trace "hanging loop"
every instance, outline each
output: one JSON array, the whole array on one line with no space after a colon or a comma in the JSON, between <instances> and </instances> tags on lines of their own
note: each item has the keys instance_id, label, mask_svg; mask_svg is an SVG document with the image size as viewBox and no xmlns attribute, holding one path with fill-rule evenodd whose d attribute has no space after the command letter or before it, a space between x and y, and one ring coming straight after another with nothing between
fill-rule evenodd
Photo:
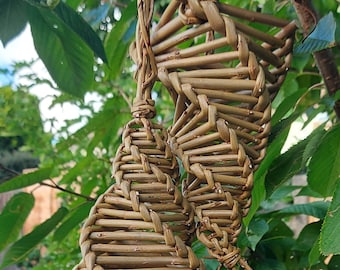
<instances>
[{"instance_id":1,"label":"hanging loop","mask_svg":"<svg viewBox=\"0 0 340 270\"><path fill-rule=\"evenodd\" d=\"M134 50L134 55L136 59L137 69L135 74L135 78L137 82L137 93L132 108L132 113L135 118L146 118L150 119L154 117L156 113L153 101L151 95L152 88L157 76L157 68L150 42L150 28L153 14L154 4L154 0L138 0L137 6L138 8L138 22L136 32L136 41L132 50Z\"/></svg>"}]
</instances>

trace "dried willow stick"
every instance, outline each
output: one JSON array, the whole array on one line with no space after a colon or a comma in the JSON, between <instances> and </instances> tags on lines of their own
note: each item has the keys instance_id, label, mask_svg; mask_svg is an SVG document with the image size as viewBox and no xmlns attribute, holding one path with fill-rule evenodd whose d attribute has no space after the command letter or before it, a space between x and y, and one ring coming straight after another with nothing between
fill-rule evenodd
<instances>
[{"instance_id":1,"label":"dried willow stick","mask_svg":"<svg viewBox=\"0 0 340 270\"><path fill-rule=\"evenodd\" d=\"M202 77L203 73L207 78L227 78L249 76L249 69L246 67L236 67L238 68L233 68L213 69L214 70L208 69L203 69L187 71L183 71L177 75L181 78L189 77L190 78Z\"/></svg>"},{"instance_id":2,"label":"dried willow stick","mask_svg":"<svg viewBox=\"0 0 340 270\"><path fill-rule=\"evenodd\" d=\"M268 14L264 14L247 10L227 4L218 2L216 4L221 12L239 18L241 18L248 21L257 22L269 25L278 27L282 27L286 26L289 22L289 21L283 19L277 18L273 16Z\"/></svg>"},{"instance_id":3,"label":"dried willow stick","mask_svg":"<svg viewBox=\"0 0 340 270\"><path fill-rule=\"evenodd\" d=\"M194 29L190 29L186 31L184 31L174 36L163 41L152 48L154 53L156 55L167 50L168 49L177 45L185 41L195 37L204 33L211 30L211 26L207 23L201 25ZM153 43L157 42L157 40L151 39L151 43L153 44ZM167 34L170 32L166 32ZM182 23L181 28L183 25Z\"/></svg>"},{"instance_id":4,"label":"dried willow stick","mask_svg":"<svg viewBox=\"0 0 340 270\"><path fill-rule=\"evenodd\" d=\"M245 34L255 38L259 40L265 41L267 43L275 47L280 47L284 45L284 41L281 39L256 29L256 28L251 27L236 21L233 23L235 23L236 29L237 29Z\"/></svg>"},{"instance_id":5,"label":"dried willow stick","mask_svg":"<svg viewBox=\"0 0 340 270\"><path fill-rule=\"evenodd\" d=\"M176 11L180 4L180 1L171 1L170 3L162 14L162 16L157 25L157 28L155 29L160 30L158 29L169 22Z\"/></svg>"}]
</instances>

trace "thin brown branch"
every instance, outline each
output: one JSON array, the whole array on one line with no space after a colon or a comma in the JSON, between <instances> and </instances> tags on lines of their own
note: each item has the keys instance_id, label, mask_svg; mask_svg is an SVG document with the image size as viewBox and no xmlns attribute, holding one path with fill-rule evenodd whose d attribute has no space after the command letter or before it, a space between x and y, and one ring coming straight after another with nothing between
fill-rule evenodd
<instances>
[{"instance_id":1,"label":"thin brown branch","mask_svg":"<svg viewBox=\"0 0 340 270\"><path fill-rule=\"evenodd\" d=\"M320 72L324 80L327 89L330 96L334 95L336 92L340 90L340 77L336 63L336 62L331 49L325 49L321 51L319 51L314 53L314 57L317 63Z\"/></svg>"},{"instance_id":2,"label":"thin brown branch","mask_svg":"<svg viewBox=\"0 0 340 270\"><path fill-rule=\"evenodd\" d=\"M334 109L336 114L339 120L340 118L340 100L338 100L335 102Z\"/></svg>"},{"instance_id":3,"label":"thin brown branch","mask_svg":"<svg viewBox=\"0 0 340 270\"><path fill-rule=\"evenodd\" d=\"M126 94L121 87L117 87L118 90L120 94L126 102L128 105L131 111L132 105L132 104L129 98Z\"/></svg>"},{"instance_id":4,"label":"thin brown branch","mask_svg":"<svg viewBox=\"0 0 340 270\"><path fill-rule=\"evenodd\" d=\"M317 15L315 9L313 8L311 0L292 0L294 7L302 27L305 36L307 36L317 23Z\"/></svg>"},{"instance_id":5,"label":"thin brown branch","mask_svg":"<svg viewBox=\"0 0 340 270\"><path fill-rule=\"evenodd\" d=\"M63 188L57 184L56 183L53 179L48 179L53 183L51 184L44 182L42 182L38 183L42 186L46 186L71 194L85 199L89 201L93 201L96 199L73 191ZM9 168L0 163L0 169L8 172L16 176L22 175L20 173ZM7 180L10 181L10 179Z\"/></svg>"},{"instance_id":6,"label":"thin brown branch","mask_svg":"<svg viewBox=\"0 0 340 270\"><path fill-rule=\"evenodd\" d=\"M38 183L42 186L47 186L67 193L73 195L83 198L89 201L93 201L96 199L73 191L63 188L55 183L52 179L49 180L53 183L51 184L44 182L42 182Z\"/></svg>"},{"instance_id":7,"label":"thin brown branch","mask_svg":"<svg viewBox=\"0 0 340 270\"><path fill-rule=\"evenodd\" d=\"M2 170L10 173L17 176L21 174L20 173L7 167L0 163L0 169Z\"/></svg>"}]
</instances>

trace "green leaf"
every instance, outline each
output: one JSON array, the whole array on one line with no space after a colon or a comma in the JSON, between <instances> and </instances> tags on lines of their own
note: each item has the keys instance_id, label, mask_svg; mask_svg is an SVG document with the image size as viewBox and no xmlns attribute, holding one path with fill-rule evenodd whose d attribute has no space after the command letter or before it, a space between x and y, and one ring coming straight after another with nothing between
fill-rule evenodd
<instances>
[{"instance_id":1,"label":"green leaf","mask_svg":"<svg viewBox=\"0 0 340 270\"><path fill-rule=\"evenodd\" d=\"M101 140L103 146L107 148L115 142L119 142L121 138L117 135L122 126L123 126L131 119L131 115L130 111L126 109L127 105L126 101L120 96L116 96L111 99L108 99L106 103L103 106L103 111L98 114L97 123L98 125L95 136L89 145L89 148L92 149L95 147L94 142Z\"/></svg>"},{"instance_id":2,"label":"green leaf","mask_svg":"<svg viewBox=\"0 0 340 270\"><path fill-rule=\"evenodd\" d=\"M257 261L253 269L264 270L287 270L287 269L283 262L267 258L268 259Z\"/></svg>"},{"instance_id":3,"label":"green leaf","mask_svg":"<svg viewBox=\"0 0 340 270\"><path fill-rule=\"evenodd\" d=\"M298 72L301 73L302 73L304 69L308 64L310 61L312 57L312 55L310 54L295 54L292 60L291 67L297 69Z\"/></svg>"},{"instance_id":4,"label":"green leaf","mask_svg":"<svg viewBox=\"0 0 340 270\"><path fill-rule=\"evenodd\" d=\"M206 246L199 241L197 240L192 244L192 248L197 257L203 260L204 264L206 270L214 270L218 269L219 263L216 259L211 258L211 256L209 256Z\"/></svg>"},{"instance_id":5,"label":"green leaf","mask_svg":"<svg viewBox=\"0 0 340 270\"><path fill-rule=\"evenodd\" d=\"M337 91L334 96L334 100L340 100L340 91Z\"/></svg>"},{"instance_id":6,"label":"green leaf","mask_svg":"<svg viewBox=\"0 0 340 270\"><path fill-rule=\"evenodd\" d=\"M340 221L340 181L338 181L335 190L332 201L329 208L325 219L322 227L320 239L321 239L320 244L320 248L323 255L328 255L333 254L340 255L340 225L339 227Z\"/></svg>"},{"instance_id":7,"label":"green leaf","mask_svg":"<svg viewBox=\"0 0 340 270\"><path fill-rule=\"evenodd\" d=\"M276 158L273 162L274 166L271 166L266 177L266 187L267 195L271 195L274 190L278 187L284 183L297 173L304 169L307 161L314 152L317 144L324 133L322 126L315 130L305 139L299 142L284 153Z\"/></svg>"},{"instance_id":8,"label":"green leaf","mask_svg":"<svg viewBox=\"0 0 340 270\"><path fill-rule=\"evenodd\" d=\"M206 270L215 270L219 268L220 264L216 259L210 258L203 258L203 262Z\"/></svg>"},{"instance_id":9,"label":"green leaf","mask_svg":"<svg viewBox=\"0 0 340 270\"><path fill-rule=\"evenodd\" d=\"M303 140L293 146L287 151L281 155L276 158L273 162L274 165L270 168L266 177L266 186L267 196L271 195L275 189L284 183L297 173L301 171L303 167L302 160L303 153L305 148L307 144L307 140Z\"/></svg>"},{"instance_id":10,"label":"green leaf","mask_svg":"<svg viewBox=\"0 0 340 270\"><path fill-rule=\"evenodd\" d=\"M256 213L261 204L261 202L265 200L266 196L266 192L264 183L265 179L265 174L263 174L255 173L254 180L254 184L252 192L252 203L248 213L244 218L243 221L246 226L248 226L250 222Z\"/></svg>"},{"instance_id":11,"label":"green leaf","mask_svg":"<svg viewBox=\"0 0 340 270\"><path fill-rule=\"evenodd\" d=\"M289 125L282 125L283 128L277 129L281 131L275 135L276 139L269 145L267 149L267 153L264 159L259 167L255 173L254 178L254 186L252 192L252 204L249 211L247 215L243 220L246 226L247 226L252 218L255 214L261 203L266 197L266 191L264 183L267 172L273 161L279 154L284 144L289 132Z\"/></svg>"},{"instance_id":12,"label":"green leaf","mask_svg":"<svg viewBox=\"0 0 340 270\"><path fill-rule=\"evenodd\" d=\"M262 268L262 266L266 265L269 261L273 260L281 264L291 253L291 247L294 245L295 241L293 237L294 233L287 225L287 224L280 219L274 218L268 219L269 230L264 236L262 240L259 243L256 251L260 256L259 264L255 264L253 269L280 269L273 265L273 268ZM283 268L286 269L295 269L293 268Z\"/></svg>"},{"instance_id":13,"label":"green leaf","mask_svg":"<svg viewBox=\"0 0 340 270\"><path fill-rule=\"evenodd\" d=\"M300 191L296 196L306 196L318 198L323 198L319 193L314 191L307 185L308 186L303 187Z\"/></svg>"},{"instance_id":14,"label":"green leaf","mask_svg":"<svg viewBox=\"0 0 340 270\"><path fill-rule=\"evenodd\" d=\"M26 4L21 0L4 0L0 2L0 40L2 41L4 48L8 43L8 42L17 36L25 27L27 23Z\"/></svg>"},{"instance_id":15,"label":"green leaf","mask_svg":"<svg viewBox=\"0 0 340 270\"><path fill-rule=\"evenodd\" d=\"M303 72L297 76L296 79L299 88L310 89L303 97L299 102L300 106L304 99L307 99L307 102L309 106L314 105L310 99L316 100L315 99L316 97L319 102L320 98L320 94L319 91L315 90L318 88L314 88L314 91L309 88L315 84L316 84L320 83L320 79L321 79L320 75L317 73L313 73Z\"/></svg>"},{"instance_id":16,"label":"green leaf","mask_svg":"<svg viewBox=\"0 0 340 270\"><path fill-rule=\"evenodd\" d=\"M279 142L284 144L285 141L288 135L289 130L291 125L300 115L300 113L296 111L288 117L281 120L276 124L272 127L271 133L269 137L269 143L271 144L272 142L279 141ZM283 144L280 149L281 150ZM285 136L281 135L284 134ZM263 163L262 161L261 165Z\"/></svg>"},{"instance_id":17,"label":"green leaf","mask_svg":"<svg viewBox=\"0 0 340 270\"><path fill-rule=\"evenodd\" d=\"M66 208L61 207L52 217L36 227L32 232L24 236L12 245L4 256L2 264L0 267L2 269L7 266L20 262L26 258L29 253L33 250L35 246L41 242L58 224L65 216L68 212Z\"/></svg>"},{"instance_id":18,"label":"green leaf","mask_svg":"<svg viewBox=\"0 0 340 270\"><path fill-rule=\"evenodd\" d=\"M20 233L23 225L30 212L34 205L34 198L32 194L21 192L22 193L15 194L7 203L0 215L0 226L1 230L0 237L0 251L4 249L8 244L16 240Z\"/></svg>"},{"instance_id":19,"label":"green leaf","mask_svg":"<svg viewBox=\"0 0 340 270\"><path fill-rule=\"evenodd\" d=\"M255 214L261 203L266 197L266 191L264 182L269 169L273 162L275 158L279 156L282 148L285 142L288 135L291 123L298 117L298 113L294 113L287 118L282 120L273 127L272 132L269 139L269 144L266 155L264 159L257 170L254 175L254 186L252 192L252 204L249 211L247 215L243 220L246 226L250 221Z\"/></svg>"},{"instance_id":20,"label":"green leaf","mask_svg":"<svg viewBox=\"0 0 340 270\"><path fill-rule=\"evenodd\" d=\"M286 216L293 215L302 214L315 217L321 219L323 219L326 215L329 204L329 202L323 201L315 201L317 202L313 202L304 204L298 204L289 206L277 211L277 214L281 216L282 215Z\"/></svg>"},{"instance_id":21,"label":"green leaf","mask_svg":"<svg viewBox=\"0 0 340 270\"><path fill-rule=\"evenodd\" d=\"M93 162L93 155L88 155L82 159L75 164L75 166L68 170L68 171L62 178L59 183L60 184L71 184L76 179L78 175L80 175L83 170L86 170L87 167L90 166L91 162Z\"/></svg>"},{"instance_id":22,"label":"green leaf","mask_svg":"<svg viewBox=\"0 0 340 270\"><path fill-rule=\"evenodd\" d=\"M124 58L126 57L129 46L135 35L135 31L137 19L136 1L134 0L124 9L121 17L107 37L104 44L106 51L107 56L109 63L110 70L108 71L110 79L115 79L119 75L121 71Z\"/></svg>"},{"instance_id":23,"label":"green leaf","mask_svg":"<svg viewBox=\"0 0 340 270\"><path fill-rule=\"evenodd\" d=\"M75 209L69 214L67 219L56 229L53 235L53 240L56 241L60 242L70 233L73 228L81 223L88 215L90 210L94 203L94 202L90 201L92 202L87 202L81 205Z\"/></svg>"},{"instance_id":24,"label":"green leaf","mask_svg":"<svg viewBox=\"0 0 340 270\"><path fill-rule=\"evenodd\" d=\"M325 197L332 195L335 189L336 185L340 179L340 125L335 126L321 138L320 143L309 163L307 175L308 177L308 182L311 188Z\"/></svg>"},{"instance_id":25,"label":"green leaf","mask_svg":"<svg viewBox=\"0 0 340 270\"><path fill-rule=\"evenodd\" d=\"M72 8L65 4L61 1L55 8L53 11L76 33L82 38L98 57L100 57L103 61L107 63L107 60L104 48L102 42L98 36L85 20L76 12Z\"/></svg>"},{"instance_id":26,"label":"green leaf","mask_svg":"<svg viewBox=\"0 0 340 270\"><path fill-rule=\"evenodd\" d=\"M310 158L312 158L316 150L319 146L322 141L323 136L327 133L326 132L324 128L324 125L320 125L317 129L316 128L308 138L308 141L306 146L302 157L302 161L303 163L307 163Z\"/></svg>"},{"instance_id":27,"label":"green leaf","mask_svg":"<svg viewBox=\"0 0 340 270\"><path fill-rule=\"evenodd\" d=\"M82 0L66 0L66 2L68 5L74 9L75 9L84 1Z\"/></svg>"},{"instance_id":28,"label":"green leaf","mask_svg":"<svg viewBox=\"0 0 340 270\"><path fill-rule=\"evenodd\" d=\"M295 186L289 185L285 185L280 187L273 192L269 198L272 201L277 202L285 198L291 194L294 191L303 187L301 186Z\"/></svg>"},{"instance_id":29,"label":"green leaf","mask_svg":"<svg viewBox=\"0 0 340 270\"><path fill-rule=\"evenodd\" d=\"M33 172L25 174L20 175L9 180L5 182L0 185L0 192L4 192L18 189L32 185L40 182L49 178L50 178L51 172L52 172L52 168L42 168Z\"/></svg>"},{"instance_id":30,"label":"green leaf","mask_svg":"<svg viewBox=\"0 0 340 270\"><path fill-rule=\"evenodd\" d=\"M310 251L308 256L308 260L309 266L315 265L316 264L320 262L320 255L321 255L319 250L320 246L320 235L318 231L318 236L316 240L315 240L313 245Z\"/></svg>"},{"instance_id":31,"label":"green leaf","mask_svg":"<svg viewBox=\"0 0 340 270\"><path fill-rule=\"evenodd\" d=\"M293 238L294 234L294 233L290 227L283 221L281 219L275 218L271 218L268 220L269 226L269 231L265 236L266 241L273 240L277 240L280 238Z\"/></svg>"},{"instance_id":32,"label":"green leaf","mask_svg":"<svg viewBox=\"0 0 340 270\"><path fill-rule=\"evenodd\" d=\"M82 39L76 34L50 9L31 7L29 10L29 20L31 25L31 29L35 47L39 56L43 61L51 76L61 90L72 95L79 97L83 97L86 91L90 89L93 82L94 75L93 66L94 61L92 52Z\"/></svg>"},{"instance_id":33,"label":"green leaf","mask_svg":"<svg viewBox=\"0 0 340 270\"><path fill-rule=\"evenodd\" d=\"M308 120L304 121L303 125L301 129L307 128L306 127L310 124L311 124L314 119L314 121L319 118L320 114L321 114L328 110L327 109L324 104L321 104L315 108L312 105L311 107L307 109L306 113L307 119ZM320 121L318 120L317 120L318 122Z\"/></svg>"},{"instance_id":34,"label":"green leaf","mask_svg":"<svg viewBox=\"0 0 340 270\"><path fill-rule=\"evenodd\" d=\"M193 241L192 248L193 250L196 255L200 258L201 258L208 255L208 253L206 247L203 243L198 240L197 239L194 243Z\"/></svg>"},{"instance_id":35,"label":"green leaf","mask_svg":"<svg viewBox=\"0 0 340 270\"><path fill-rule=\"evenodd\" d=\"M303 228L298 237L296 241L296 243L292 248L292 250L300 251L307 252L305 251L310 251L314 245L314 243L317 239L319 236L320 231L322 222L318 221L320 222L316 222L308 224Z\"/></svg>"},{"instance_id":36,"label":"green leaf","mask_svg":"<svg viewBox=\"0 0 340 270\"><path fill-rule=\"evenodd\" d=\"M262 238L267 231L268 233L269 227L267 223L264 219L253 219L250 223L246 231L246 233L250 246L250 247L254 252L256 248L256 247L258 243Z\"/></svg>"},{"instance_id":37,"label":"green leaf","mask_svg":"<svg viewBox=\"0 0 340 270\"><path fill-rule=\"evenodd\" d=\"M271 121L272 121L273 126L274 125L279 122L279 120L283 118L290 110L294 110L294 108L297 102L306 91L306 89L299 89L297 86L297 91L290 95L284 98L284 99L280 104L277 109L276 109Z\"/></svg>"},{"instance_id":38,"label":"green leaf","mask_svg":"<svg viewBox=\"0 0 340 270\"><path fill-rule=\"evenodd\" d=\"M332 269L333 270L333 268L329 268L324 262L325 261L320 261L318 264L314 265L309 268L311 270L328 270Z\"/></svg>"},{"instance_id":39,"label":"green leaf","mask_svg":"<svg viewBox=\"0 0 340 270\"><path fill-rule=\"evenodd\" d=\"M81 128L75 133L71 135L68 139L57 144L57 148L60 152L82 141L84 137L88 137L90 133L92 138L86 150L90 152L97 146L97 142L105 137L119 138L118 133L119 129L131 118L130 112L122 112L122 110L126 104L124 100L121 96L115 96L111 99L107 100L103 106L103 110L94 115L89 121L86 125ZM108 140L109 144L112 141ZM106 148L109 145L105 145Z\"/></svg>"}]
</instances>

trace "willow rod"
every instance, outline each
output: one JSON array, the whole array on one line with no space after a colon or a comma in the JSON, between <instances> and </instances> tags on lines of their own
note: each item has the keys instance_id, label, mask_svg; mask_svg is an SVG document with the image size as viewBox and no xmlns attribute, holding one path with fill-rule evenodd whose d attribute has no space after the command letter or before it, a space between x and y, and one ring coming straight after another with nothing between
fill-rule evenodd
<instances>
[{"instance_id":1,"label":"willow rod","mask_svg":"<svg viewBox=\"0 0 340 270\"><path fill-rule=\"evenodd\" d=\"M90 239L105 240L119 241L126 240L135 240L154 241L164 241L164 237L162 234L153 232L125 232L123 233L119 231L115 231L109 232L94 232L90 234Z\"/></svg>"},{"instance_id":2,"label":"willow rod","mask_svg":"<svg viewBox=\"0 0 340 270\"><path fill-rule=\"evenodd\" d=\"M204 54L208 51L212 51L222 47L225 47L227 44L227 38L222 37L214 40L205 42L192 47L189 47L184 49L180 49L176 48L176 49L171 48L169 53L165 52L164 54L160 54L155 57L156 62L161 62L174 59L178 59L190 57L197 56L200 54Z\"/></svg>"},{"instance_id":3,"label":"willow rod","mask_svg":"<svg viewBox=\"0 0 340 270\"><path fill-rule=\"evenodd\" d=\"M126 267L126 266L139 268L138 267L141 265L151 267L167 265L179 265L188 264L188 259L171 257L170 256L158 257L149 257L127 256L98 256L97 261L98 264L109 265L121 265L121 267Z\"/></svg>"},{"instance_id":4,"label":"willow rod","mask_svg":"<svg viewBox=\"0 0 340 270\"><path fill-rule=\"evenodd\" d=\"M251 21L265 24L280 27L284 27L290 22L284 19L278 18L268 14L264 14L252 11L247 10L227 4L218 2L216 2L216 4L221 12L233 16L244 19L248 21Z\"/></svg>"}]
</instances>

